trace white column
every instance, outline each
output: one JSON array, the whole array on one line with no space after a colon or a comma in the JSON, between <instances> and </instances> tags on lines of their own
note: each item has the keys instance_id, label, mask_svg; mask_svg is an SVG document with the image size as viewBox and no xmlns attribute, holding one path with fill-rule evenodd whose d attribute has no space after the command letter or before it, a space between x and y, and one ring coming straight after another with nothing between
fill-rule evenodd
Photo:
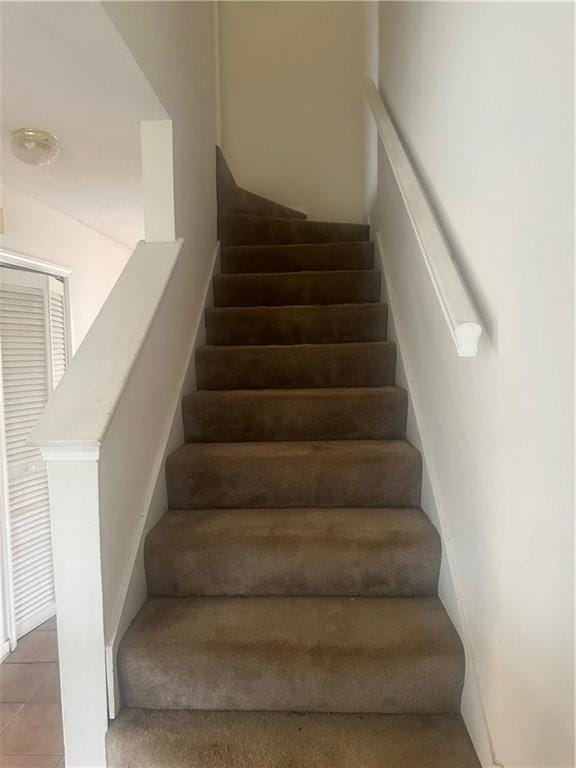
<instances>
[{"instance_id":1,"label":"white column","mask_svg":"<svg viewBox=\"0 0 576 768\"><path fill-rule=\"evenodd\" d=\"M105 737L108 723L107 712L105 653L102 588L99 501L99 448L72 448L63 446L43 448L42 453L48 468L50 503L53 514L53 535L60 669L62 692L65 752L67 768L106 768Z\"/></svg>"}]
</instances>

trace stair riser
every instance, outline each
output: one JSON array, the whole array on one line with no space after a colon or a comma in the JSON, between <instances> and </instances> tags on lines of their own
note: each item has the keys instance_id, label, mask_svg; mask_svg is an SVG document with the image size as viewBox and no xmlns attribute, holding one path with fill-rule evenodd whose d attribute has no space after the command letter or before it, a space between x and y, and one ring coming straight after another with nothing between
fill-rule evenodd
<instances>
[{"instance_id":1,"label":"stair riser","mask_svg":"<svg viewBox=\"0 0 576 768\"><path fill-rule=\"evenodd\" d=\"M222 444L204 444L205 449L214 445L214 450L177 452L167 459L167 473L169 504L171 509L244 508L273 507L334 507L357 506L378 507L395 506L402 507L419 506L421 463L418 452L357 452L352 449L332 450L332 445L294 443L290 451L274 453L269 450L244 454L219 449Z\"/></svg>"},{"instance_id":2,"label":"stair riser","mask_svg":"<svg viewBox=\"0 0 576 768\"><path fill-rule=\"evenodd\" d=\"M221 275L214 278L214 303L216 307L261 306L315 305L325 305L378 302L380 297L380 272L371 270L361 271L251 275Z\"/></svg>"},{"instance_id":3,"label":"stair riser","mask_svg":"<svg viewBox=\"0 0 576 768\"><path fill-rule=\"evenodd\" d=\"M355 270L374 269L374 253L373 243L355 243L353 244L272 246L239 246L223 248L221 254L221 270L223 274L287 272L326 270Z\"/></svg>"},{"instance_id":4,"label":"stair riser","mask_svg":"<svg viewBox=\"0 0 576 768\"><path fill-rule=\"evenodd\" d=\"M320 390L247 392L243 391L225 393L202 391L187 396L182 404L186 442L221 442L295 440L344 440L399 439L404 436L407 402L404 390L383 388L367 392L362 390Z\"/></svg>"},{"instance_id":5,"label":"stair riser","mask_svg":"<svg viewBox=\"0 0 576 768\"><path fill-rule=\"evenodd\" d=\"M345 713L429 714L459 711L461 689L453 685L443 686L441 680L460 677L460 665L451 658L427 660L418 659L396 670L393 661L375 668L373 663L364 664L359 657L341 657L322 663L319 658L322 648L306 659L278 664L270 663L272 656L283 651L272 644L268 655L260 656L242 653L242 649L224 647L220 653L215 639L215 653L199 653L174 664L170 657L170 649L165 649L163 658L155 660L155 674L158 685L166 688L158 693L156 685L147 686L143 681L150 668L149 658L133 659L129 678L123 677L124 700L125 706L149 709L304 712ZM132 687L131 679L142 681L139 685ZM242 691L251 691L247 696L242 696Z\"/></svg>"},{"instance_id":6,"label":"stair riser","mask_svg":"<svg viewBox=\"0 0 576 768\"><path fill-rule=\"evenodd\" d=\"M178 597L221 595L330 595L403 597L435 595L440 563L440 540L434 528L419 510L289 510L287 520L281 510L259 510L172 512L148 535L145 548L146 570L150 595Z\"/></svg>"},{"instance_id":7,"label":"stair riser","mask_svg":"<svg viewBox=\"0 0 576 768\"><path fill-rule=\"evenodd\" d=\"M202 347L197 350L196 363L198 389L217 390L293 388L390 386L394 383L396 348L391 341L357 345L353 344L282 347Z\"/></svg>"},{"instance_id":8,"label":"stair riser","mask_svg":"<svg viewBox=\"0 0 576 768\"><path fill-rule=\"evenodd\" d=\"M218 345L273 345L341 343L379 341L386 339L387 305L375 304L352 304L336 306L208 309L206 315L207 344Z\"/></svg>"},{"instance_id":9,"label":"stair riser","mask_svg":"<svg viewBox=\"0 0 576 768\"><path fill-rule=\"evenodd\" d=\"M330 243L343 242L367 242L369 238L369 226L357 224L343 224L308 221L297 221L284 219L262 218L253 216L223 215L218 217L218 226L219 236L222 246L237 245Z\"/></svg>"}]
</instances>

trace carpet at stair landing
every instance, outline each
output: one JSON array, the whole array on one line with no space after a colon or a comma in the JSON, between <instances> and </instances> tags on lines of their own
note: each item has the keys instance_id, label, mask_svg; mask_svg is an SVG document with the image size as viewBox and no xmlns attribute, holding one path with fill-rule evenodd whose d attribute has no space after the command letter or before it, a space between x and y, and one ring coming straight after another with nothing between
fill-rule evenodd
<instances>
[{"instance_id":1,"label":"carpet at stair landing","mask_svg":"<svg viewBox=\"0 0 576 768\"><path fill-rule=\"evenodd\" d=\"M380 275L374 268L374 252L365 225L308 222L294 212L238 190L226 167L219 187L222 274L214 279L215 306L206 312L206 343L196 351L197 390L183 399L186 444L167 459L166 474L170 511L146 537L145 565L150 597L120 643L117 665L124 709L108 732L108 761L111 768L479 768L459 711L464 674L463 645L437 595L442 543L431 522L420 508L421 456L405 438L407 395L395 385L396 347L386 339L387 308L379 303Z\"/></svg>"}]
</instances>

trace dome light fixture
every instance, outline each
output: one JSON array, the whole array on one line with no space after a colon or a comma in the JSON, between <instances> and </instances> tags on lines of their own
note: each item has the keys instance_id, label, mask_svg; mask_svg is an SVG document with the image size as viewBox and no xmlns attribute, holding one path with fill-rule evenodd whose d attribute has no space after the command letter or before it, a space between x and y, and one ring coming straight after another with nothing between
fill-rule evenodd
<instances>
[{"instance_id":1,"label":"dome light fixture","mask_svg":"<svg viewBox=\"0 0 576 768\"><path fill-rule=\"evenodd\" d=\"M22 162L35 166L49 166L59 157L61 150L57 137L49 131L27 128L20 128L12 132L10 143L10 148L15 157Z\"/></svg>"}]
</instances>

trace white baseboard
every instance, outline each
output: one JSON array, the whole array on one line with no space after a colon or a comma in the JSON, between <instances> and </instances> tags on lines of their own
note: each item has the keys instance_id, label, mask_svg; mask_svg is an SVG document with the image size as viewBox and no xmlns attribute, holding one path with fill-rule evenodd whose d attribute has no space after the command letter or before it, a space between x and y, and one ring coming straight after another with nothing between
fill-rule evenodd
<instances>
[{"instance_id":1,"label":"white baseboard","mask_svg":"<svg viewBox=\"0 0 576 768\"><path fill-rule=\"evenodd\" d=\"M427 435L422 427L423 422L419 403L413 387L414 378L409 360L406 356L402 330L395 321L398 303L392 285L386 283L384 251L381 236L376 232L376 258L382 273L382 300L387 302L389 310L388 325L388 338L397 342L397 362L396 377L398 384L408 391L409 406L406 436L422 454L422 507L438 528L442 541L442 562L439 587L439 596L463 642L466 660L466 675L462 701L462 715L483 768L503 768L495 763L491 738L482 700L474 652L470 638L466 614L455 566L455 560L447 516L439 500L434 474L430 467Z\"/></svg>"}]
</instances>

